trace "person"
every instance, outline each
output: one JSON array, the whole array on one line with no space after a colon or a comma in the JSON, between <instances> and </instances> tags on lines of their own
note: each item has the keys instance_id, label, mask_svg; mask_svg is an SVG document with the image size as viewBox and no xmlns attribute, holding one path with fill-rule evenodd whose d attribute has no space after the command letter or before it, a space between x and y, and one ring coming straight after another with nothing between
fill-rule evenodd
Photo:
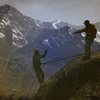
<instances>
[{"instance_id":1,"label":"person","mask_svg":"<svg viewBox=\"0 0 100 100\"><path fill-rule=\"evenodd\" d=\"M33 68L37 76L38 81L40 86L44 83L44 72L42 71L41 64L41 60L40 62L41 58L43 58L47 55L47 51L46 49L43 55L41 55L37 49L33 49L34 54L33 57Z\"/></svg>"},{"instance_id":2,"label":"person","mask_svg":"<svg viewBox=\"0 0 100 100\"><path fill-rule=\"evenodd\" d=\"M74 34L85 32L86 34L85 41L86 39L85 48L85 57L84 55L83 60L87 60L90 59L91 55L90 52L91 54L91 45L94 40L96 37L97 30L95 26L96 25L91 24L89 20L85 20L84 22L85 28L84 28L73 33Z\"/></svg>"}]
</instances>

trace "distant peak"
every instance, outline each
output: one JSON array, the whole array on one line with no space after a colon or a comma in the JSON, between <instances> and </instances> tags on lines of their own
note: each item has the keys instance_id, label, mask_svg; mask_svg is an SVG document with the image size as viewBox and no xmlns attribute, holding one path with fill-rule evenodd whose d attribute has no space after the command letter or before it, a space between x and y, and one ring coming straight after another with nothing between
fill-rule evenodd
<instances>
[{"instance_id":1,"label":"distant peak","mask_svg":"<svg viewBox=\"0 0 100 100\"><path fill-rule=\"evenodd\" d=\"M9 9L10 11L11 6L7 4L6 4L2 6L0 6L0 13L8 13Z\"/></svg>"},{"instance_id":2,"label":"distant peak","mask_svg":"<svg viewBox=\"0 0 100 100\"><path fill-rule=\"evenodd\" d=\"M0 6L0 8L8 8L8 9L12 7L13 6L11 6L7 4L6 4L2 6Z\"/></svg>"},{"instance_id":3,"label":"distant peak","mask_svg":"<svg viewBox=\"0 0 100 100\"><path fill-rule=\"evenodd\" d=\"M12 7L8 4L3 5L6 7Z\"/></svg>"},{"instance_id":4,"label":"distant peak","mask_svg":"<svg viewBox=\"0 0 100 100\"><path fill-rule=\"evenodd\" d=\"M56 20L52 22L55 23L55 22L58 23L63 22L60 20Z\"/></svg>"}]
</instances>

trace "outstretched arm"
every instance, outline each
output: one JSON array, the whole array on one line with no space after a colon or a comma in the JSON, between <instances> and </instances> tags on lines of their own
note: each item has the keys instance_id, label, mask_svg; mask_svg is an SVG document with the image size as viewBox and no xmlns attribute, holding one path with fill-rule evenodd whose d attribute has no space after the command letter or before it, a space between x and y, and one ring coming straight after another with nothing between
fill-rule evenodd
<instances>
[{"instance_id":1,"label":"outstretched arm","mask_svg":"<svg viewBox=\"0 0 100 100\"><path fill-rule=\"evenodd\" d=\"M45 50L44 54L40 56L42 57L40 58L44 58L47 54L48 50Z\"/></svg>"},{"instance_id":2,"label":"outstretched arm","mask_svg":"<svg viewBox=\"0 0 100 100\"><path fill-rule=\"evenodd\" d=\"M79 30L73 33L74 34L85 32L85 28L80 30Z\"/></svg>"}]
</instances>

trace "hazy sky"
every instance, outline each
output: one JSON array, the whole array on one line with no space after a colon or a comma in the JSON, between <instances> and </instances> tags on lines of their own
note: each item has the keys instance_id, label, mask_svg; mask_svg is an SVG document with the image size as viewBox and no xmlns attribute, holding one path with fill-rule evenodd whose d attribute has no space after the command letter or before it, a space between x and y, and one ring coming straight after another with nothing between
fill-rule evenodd
<instances>
[{"instance_id":1,"label":"hazy sky","mask_svg":"<svg viewBox=\"0 0 100 100\"><path fill-rule=\"evenodd\" d=\"M100 10L99 12L100 6L100 0L2 0L1 2L0 0L0 5L2 5L6 3L12 5L14 7L15 7L20 10L23 14L28 16L34 18L38 19L42 21L50 21L59 20L70 23L71 24L77 25L81 25L85 19L89 19L92 23L100 21Z\"/></svg>"}]
</instances>

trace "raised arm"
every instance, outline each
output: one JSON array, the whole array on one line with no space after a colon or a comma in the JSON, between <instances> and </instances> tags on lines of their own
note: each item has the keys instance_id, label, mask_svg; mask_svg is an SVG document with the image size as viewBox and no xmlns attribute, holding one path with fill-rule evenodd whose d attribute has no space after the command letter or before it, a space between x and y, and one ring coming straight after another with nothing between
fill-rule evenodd
<instances>
[{"instance_id":1,"label":"raised arm","mask_svg":"<svg viewBox=\"0 0 100 100\"><path fill-rule=\"evenodd\" d=\"M40 58L44 58L47 54L48 50L45 50L44 54L40 56L42 57Z\"/></svg>"}]
</instances>

